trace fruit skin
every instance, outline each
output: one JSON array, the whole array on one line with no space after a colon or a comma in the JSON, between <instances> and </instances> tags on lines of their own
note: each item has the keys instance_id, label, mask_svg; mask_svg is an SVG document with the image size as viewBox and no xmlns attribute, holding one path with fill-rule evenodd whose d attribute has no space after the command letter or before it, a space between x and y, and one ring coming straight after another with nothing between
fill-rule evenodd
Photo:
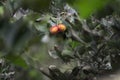
<instances>
[{"instance_id":1,"label":"fruit skin","mask_svg":"<svg viewBox=\"0 0 120 80\"><path fill-rule=\"evenodd\" d=\"M66 30L66 26L63 24L58 24L58 27L59 31L64 32Z\"/></svg>"},{"instance_id":2,"label":"fruit skin","mask_svg":"<svg viewBox=\"0 0 120 80\"><path fill-rule=\"evenodd\" d=\"M50 32L51 34L55 34L59 32L58 26L53 26L51 27L50 28Z\"/></svg>"}]
</instances>

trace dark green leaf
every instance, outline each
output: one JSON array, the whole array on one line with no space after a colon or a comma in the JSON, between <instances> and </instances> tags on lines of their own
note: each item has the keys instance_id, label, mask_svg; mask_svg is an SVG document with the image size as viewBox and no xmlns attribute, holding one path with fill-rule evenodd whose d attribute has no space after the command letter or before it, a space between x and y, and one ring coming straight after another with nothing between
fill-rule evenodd
<instances>
[{"instance_id":1,"label":"dark green leaf","mask_svg":"<svg viewBox=\"0 0 120 80\"><path fill-rule=\"evenodd\" d=\"M14 64L21 67L26 68L28 67L24 59L20 56L13 54L7 54L9 55L5 56L5 58Z\"/></svg>"}]
</instances>

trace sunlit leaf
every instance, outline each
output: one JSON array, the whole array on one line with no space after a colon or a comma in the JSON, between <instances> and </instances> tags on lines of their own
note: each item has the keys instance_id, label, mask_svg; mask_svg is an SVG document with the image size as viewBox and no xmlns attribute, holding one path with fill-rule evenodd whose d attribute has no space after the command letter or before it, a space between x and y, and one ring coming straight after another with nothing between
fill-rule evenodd
<instances>
[{"instance_id":1,"label":"sunlit leaf","mask_svg":"<svg viewBox=\"0 0 120 80\"><path fill-rule=\"evenodd\" d=\"M4 14L4 10L2 6L0 6L0 16Z\"/></svg>"},{"instance_id":2,"label":"sunlit leaf","mask_svg":"<svg viewBox=\"0 0 120 80\"><path fill-rule=\"evenodd\" d=\"M106 4L108 0L103 0L105 1L101 0L77 0L73 1L73 3L71 3L73 7L77 10L82 18L86 18L92 14L92 13L101 8Z\"/></svg>"}]
</instances>

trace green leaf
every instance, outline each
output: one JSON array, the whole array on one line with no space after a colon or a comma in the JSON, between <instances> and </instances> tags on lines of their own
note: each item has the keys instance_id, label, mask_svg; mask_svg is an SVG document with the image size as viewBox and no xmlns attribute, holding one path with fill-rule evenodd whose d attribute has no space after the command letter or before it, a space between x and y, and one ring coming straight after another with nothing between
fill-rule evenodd
<instances>
[{"instance_id":1,"label":"green leaf","mask_svg":"<svg viewBox=\"0 0 120 80\"><path fill-rule=\"evenodd\" d=\"M52 0L22 0L22 7L24 8L28 8L38 12L43 11L48 11L49 9L49 5L51 1Z\"/></svg>"},{"instance_id":2,"label":"green leaf","mask_svg":"<svg viewBox=\"0 0 120 80\"><path fill-rule=\"evenodd\" d=\"M105 1L101 0L75 0L72 4L73 7L76 8L82 18L86 18L92 14L92 13L101 8L110 0L103 0ZM70 2L70 4L71 4L71 3Z\"/></svg>"},{"instance_id":3,"label":"green leaf","mask_svg":"<svg viewBox=\"0 0 120 80\"><path fill-rule=\"evenodd\" d=\"M13 54L7 54L9 55L5 56L5 58L14 64L18 66L20 66L24 68L27 68L28 67L24 59L20 56Z\"/></svg>"},{"instance_id":4,"label":"green leaf","mask_svg":"<svg viewBox=\"0 0 120 80\"><path fill-rule=\"evenodd\" d=\"M4 14L4 9L1 5L0 8L0 16Z\"/></svg>"}]
</instances>

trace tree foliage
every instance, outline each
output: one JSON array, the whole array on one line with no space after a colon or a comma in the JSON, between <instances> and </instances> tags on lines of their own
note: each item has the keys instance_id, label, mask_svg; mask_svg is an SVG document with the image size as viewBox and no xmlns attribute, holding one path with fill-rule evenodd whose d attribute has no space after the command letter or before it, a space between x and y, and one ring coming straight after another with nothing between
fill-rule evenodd
<instances>
[{"instance_id":1,"label":"tree foliage","mask_svg":"<svg viewBox=\"0 0 120 80\"><path fill-rule=\"evenodd\" d=\"M0 78L3 79L7 79L11 78L10 74L15 75L15 73L10 71L11 69L7 68L7 66L12 65L12 68L16 69L15 66L19 67L23 67L24 69L29 71L29 74L34 80L38 72L33 70L30 71L29 69L33 68L39 71L48 77L52 80L90 80L97 79L99 75L109 74L113 72L118 70L120 66L119 64L120 54L120 48L119 44L120 40L119 34L120 26L120 21L119 10L116 9L116 3L119 7L120 3L119 0L112 1L108 0L103 1L101 0L91 0L93 1L85 0L87 1L81 0L1 0L0 3L0 52L1 60L0 65L1 63ZM51 34L50 29L52 26L56 26L62 24L66 27L65 31L60 31L55 34ZM1 65L8 62L10 64ZM8 71L7 76L5 71L9 70ZM38 79L42 79L39 76ZM31 78L25 78L30 79Z\"/></svg>"}]
</instances>

